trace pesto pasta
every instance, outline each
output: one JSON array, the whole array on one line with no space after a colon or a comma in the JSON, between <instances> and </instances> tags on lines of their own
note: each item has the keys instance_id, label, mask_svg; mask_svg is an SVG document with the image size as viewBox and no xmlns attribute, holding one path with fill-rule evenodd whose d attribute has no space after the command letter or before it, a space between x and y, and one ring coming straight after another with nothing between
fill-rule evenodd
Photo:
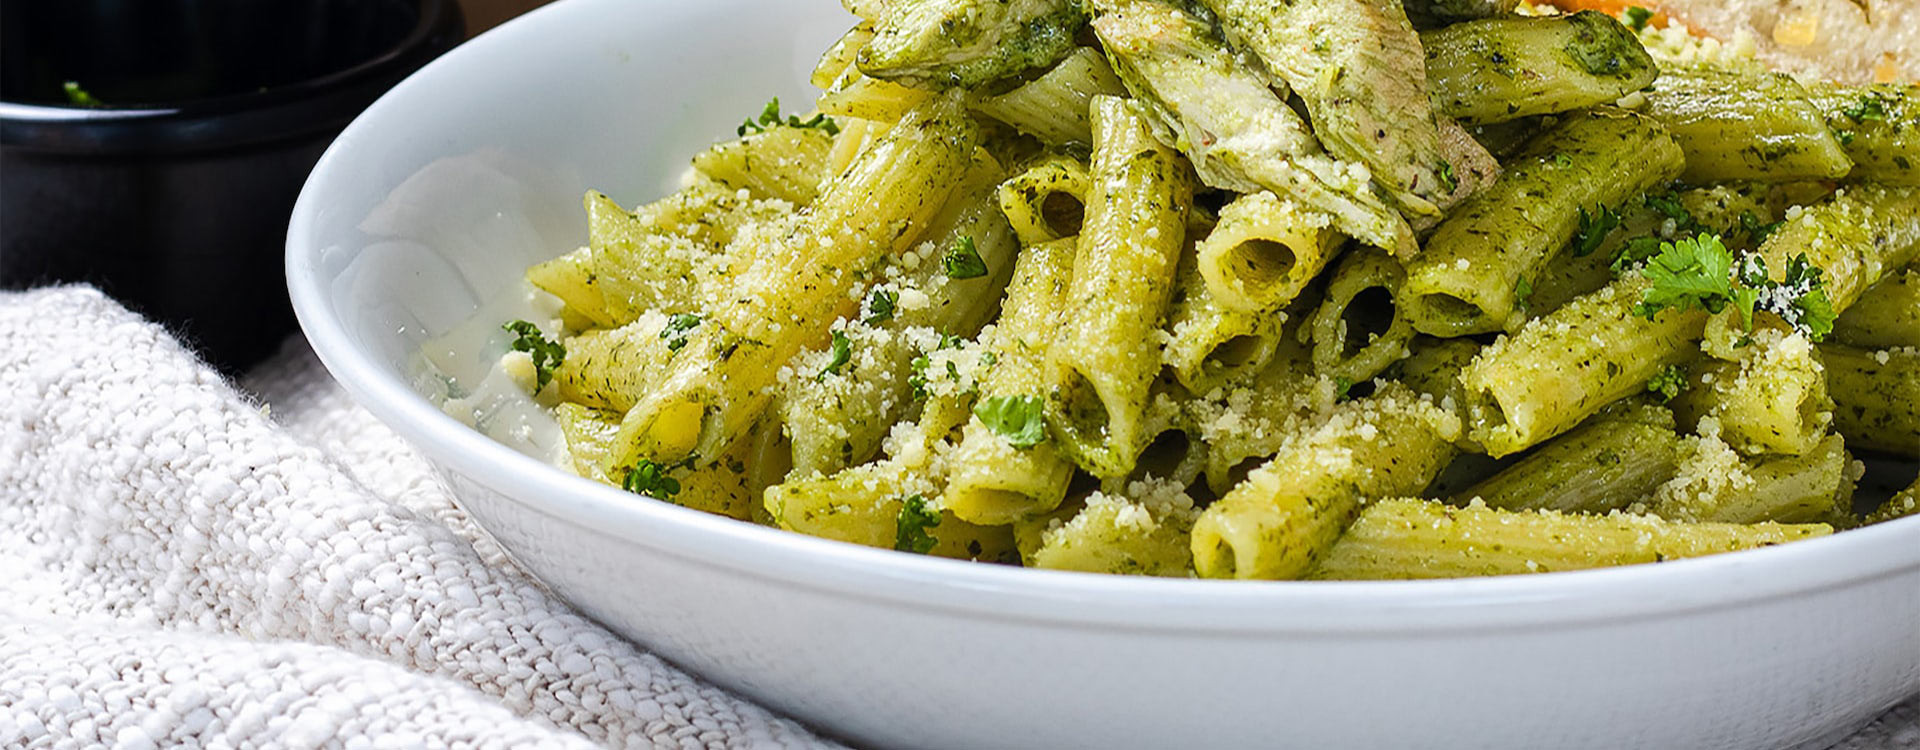
<instances>
[{"instance_id":1,"label":"pesto pasta","mask_svg":"<svg viewBox=\"0 0 1920 750\"><path fill-rule=\"evenodd\" d=\"M551 412L565 446L562 468L634 494L788 531L899 552L1087 573L1239 579L1399 579L1519 574L1648 563L1791 542L1870 522L1914 524L1914 489L1855 516L1860 468L1920 457L1920 187L1913 84L1842 87L1741 65L1673 64L1620 19L1484 0L897 0L849 4L860 19L811 70L818 100L789 113L775 100L692 160L679 189L645 204L587 191L584 241L524 273L547 318L501 323L497 370ZM1875 479L1871 487L1919 486L1911 476Z\"/></svg>"}]
</instances>

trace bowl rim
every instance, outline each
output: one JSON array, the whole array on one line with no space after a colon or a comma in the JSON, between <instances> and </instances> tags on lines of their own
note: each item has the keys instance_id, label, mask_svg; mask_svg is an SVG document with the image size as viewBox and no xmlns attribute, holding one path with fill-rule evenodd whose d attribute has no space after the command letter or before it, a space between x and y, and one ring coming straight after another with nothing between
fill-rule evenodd
<instances>
[{"instance_id":1,"label":"bowl rim","mask_svg":"<svg viewBox=\"0 0 1920 750\"><path fill-rule=\"evenodd\" d=\"M466 23L458 0L412 0L419 12L411 28L387 48L359 62L327 74L266 89L171 102L146 102L123 105L83 106L46 102L0 101L0 142L11 148L62 153L149 151L172 152L224 148L292 138L333 128L384 93L388 87L461 42Z\"/></svg>"},{"instance_id":2,"label":"bowl rim","mask_svg":"<svg viewBox=\"0 0 1920 750\"><path fill-rule=\"evenodd\" d=\"M451 418L357 347L329 298L315 237L332 175L352 170L359 153L377 150L385 112L466 60L558 23L569 13L591 13L592 2L551 3L481 35L425 66L365 110L324 153L300 194L289 226L286 266L290 296L302 329L321 362L351 397L441 469L470 478L526 508L572 525L716 569L839 597L913 606L976 617L1109 629L1263 636L1282 634L1402 635L1597 624L1622 619L1668 617L1741 606L1827 588L1854 586L1920 569L1920 516L1767 548L1652 564L1536 575L1414 581L1228 581L1134 577L1031 569L928 557L807 536L709 514L600 485L520 453Z\"/></svg>"}]
</instances>

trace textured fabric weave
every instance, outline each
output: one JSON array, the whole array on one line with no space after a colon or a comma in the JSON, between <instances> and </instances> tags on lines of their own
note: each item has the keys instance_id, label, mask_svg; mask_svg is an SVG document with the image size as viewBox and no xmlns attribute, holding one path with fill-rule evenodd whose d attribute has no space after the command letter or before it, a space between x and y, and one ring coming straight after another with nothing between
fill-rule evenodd
<instances>
[{"instance_id":1,"label":"textured fabric weave","mask_svg":"<svg viewBox=\"0 0 1920 750\"><path fill-rule=\"evenodd\" d=\"M469 520L409 446L346 398L299 339L235 388L203 366L164 332L88 288L0 294L0 747L721 747L816 746L825 744L805 729L688 675L608 633L550 596ZM1920 750L1920 698L1895 710L1835 750Z\"/></svg>"}]
</instances>

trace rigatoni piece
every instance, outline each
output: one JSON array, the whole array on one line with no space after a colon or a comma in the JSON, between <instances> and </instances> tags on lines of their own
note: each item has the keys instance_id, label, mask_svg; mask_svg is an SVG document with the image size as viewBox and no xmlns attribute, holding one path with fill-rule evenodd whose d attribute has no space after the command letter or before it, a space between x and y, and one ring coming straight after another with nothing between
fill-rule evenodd
<instances>
[{"instance_id":1,"label":"rigatoni piece","mask_svg":"<svg viewBox=\"0 0 1920 750\"><path fill-rule=\"evenodd\" d=\"M1085 218L1086 202L1092 189L1087 164L1062 156L1052 156L1040 161L1001 185L998 195L999 204L1022 245L1032 246L1080 235Z\"/></svg>"},{"instance_id":2,"label":"rigatoni piece","mask_svg":"<svg viewBox=\"0 0 1920 750\"><path fill-rule=\"evenodd\" d=\"M834 138L823 129L775 124L760 132L714 146L694 157L692 164L700 172L727 186L747 190L757 196L782 200L798 205L809 204L817 194L821 183L828 177L827 165Z\"/></svg>"},{"instance_id":3,"label":"rigatoni piece","mask_svg":"<svg viewBox=\"0 0 1920 750\"><path fill-rule=\"evenodd\" d=\"M1857 181L1904 186L1920 186L1920 86L1910 83L1889 83L1858 87L1843 87L1830 84L1811 84L1809 93L1855 166L1849 177Z\"/></svg>"},{"instance_id":4,"label":"rigatoni piece","mask_svg":"<svg viewBox=\"0 0 1920 750\"><path fill-rule=\"evenodd\" d=\"M1312 574L1315 579L1341 580L1447 578L1542 573L1648 563L1769 546L1831 534L1834 529L1824 524L1678 524L1654 518L1617 514L1605 516L1569 515L1543 511L1517 512L1481 507L1457 508L1423 500L1383 500L1366 508Z\"/></svg>"},{"instance_id":5,"label":"rigatoni piece","mask_svg":"<svg viewBox=\"0 0 1920 750\"><path fill-rule=\"evenodd\" d=\"M1746 74L1701 70L1662 74L1647 97L1648 113L1667 127L1688 157L1682 179L1695 184L1735 180L1830 180L1847 176L1854 165L1798 83L1784 73Z\"/></svg>"},{"instance_id":6,"label":"rigatoni piece","mask_svg":"<svg viewBox=\"0 0 1920 750\"><path fill-rule=\"evenodd\" d=\"M1020 254L996 323L986 346L995 363L980 377L979 388L982 403L1010 403L1026 417L1042 419L1039 409L1049 384L1044 365L1064 314L1077 242L1070 238L1029 248ZM942 504L957 516L974 523L1001 524L1054 509L1064 498L1074 467L1049 440L1017 447L1006 434L1031 425L1002 423L998 431L976 415L967 421L960 440L947 464L947 482Z\"/></svg>"},{"instance_id":7,"label":"rigatoni piece","mask_svg":"<svg viewBox=\"0 0 1920 750\"><path fill-rule=\"evenodd\" d=\"M1141 482L1131 483L1123 495L1096 492L1087 498L1082 508L1065 521L1042 530L1040 546L1024 558L1030 567L1112 574L1184 577L1192 575L1190 532L1198 513L1186 491L1175 482Z\"/></svg>"},{"instance_id":8,"label":"rigatoni piece","mask_svg":"<svg viewBox=\"0 0 1920 750\"><path fill-rule=\"evenodd\" d=\"M1658 123L1642 115L1619 110L1598 110L1572 116L1552 131L1537 138L1507 166L1502 180L1466 201L1439 226L1418 256L1408 261L1401 304L1417 331L1445 337L1514 329L1523 319L1520 295L1541 275L1544 264L1576 235L1582 212L1617 206L1679 173L1683 160L1682 153Z\"/></svg>"},{"instance_id":9,"label":"rigatoni piece","mask_svg":"<svg viewBox=\"0 0 1920 750\"><path fill-rule=\"evenodd\" d=\"M1487 347L1460 375L1470 401L1470 437L1493 457L1513 454L1567 431L1615 400L1644 391L1648 380L1665 367L1682 363L1695 354L1694 346L1706 324L1707 314L1698 310L1664 310L1649 319L1634 313L1649 282L1633 274L1523 325L1519 331Z\"/></svg>"},{"instance_id":10,"label":"rigatoni piece","mask_svg":"<svg viewBox=\"0 0 1920 750\"><path fill-rule=\"evenodd\" d=\"M1477 498L1489 507L1506 510L1548 510L1564 512L1606 513L1646 499L1676 473L1684 447L1674 428L1672 416L1658 406L1612 414L1597 415L1578 428L1539 447L1509 467L1453 496L1454 504L1465 505ZM1650 419L1642 415L1660 415Z\"/></svg>"},{"instance_id":11,"label":"rigatoni piece","mask_svg":"<svg viewBox=\"0 0 1920 750\"><path fill-rule=\"evenodd\" d=\"M1308 323L1315 373L1349 384L1367 381L1410 353L1409 344L1415 334L1411 323L1396 304L1396 295L1406 278L1399 263L1380 252L1364 248L1347 254L1335 269L1328 284L1325 298Z\"/></svg>"},{"instance_id":12,"label":"rigatoni piece","mask_svg":"<svg viewBox=\"0 0 1920 750\"><path fill-rule=\"evenodd\" d=\"M1672 405L1682 424L1692 425L1709 415L1718 421L1726 442L1748 456L1766 453L1801 455L1813 449L1827 435L1834 418L1834 401L1829 395L1827 375L1811 343L1801 334L1783 335L1773 328L1758 332L1750 345L1739 350L1739 362L1705 361L1696 366L1686 387Z\"/></svg>"},{"instance_id":13,"label":"rigatoni piece","mask_svg":"<svg viewBox=\"0 0 1920 750\"><path fill-rule=\"evenodd\" d=\"M1217 37L1209 24L1163 0L1096 0L1100 14L1093 25L1126 87L1178 136L1179 146L1206 185L1242 193L1270 190L1332 215L1339 231L1402 256L1419 251L1412 228L1353 162L1329 156L1301 117L1273 90L1271 77L1257 71Z\"/></svg>"},{"instance_id":14,"label":"rigatoni piece","mask_svg":"<svg viewBox=\"0 0 1920 750\"><path fill-rule=\"evenodd\" d=\"M1829 390L1835 403L1834 428L1855 448L1887 452L1910 457L1920 457L1920 349L1894 349L1871 351L1836 345L1822 345L1819 350L1826 369Z\"/></svg>"},{"instance_id":15,"label":"rigatoni piece","mask_svg":"<svg viewBox=\"0 0 1920 750\"><path fill-rule=\"evenodd\" d=\"M1092 140L1090 110L1092 98L1097 95L1124 96L1125 88L1100 52L1092 48L1079 48L1043 75L1004 94L985 98L975 105L977 110L1035 137L1052 147L1073 144L1089 146Z\"/></svg>"},{"instance_id":16,"label":"rigatoni piece","mask_svg":"<svg viewBox=\"0 0 1920 750\"><path fill-rule=\"evenodd\" d=\"M1700 437L1688 439L1692 447L1682 461L1675 477L1657 490L1647 507L1654 515L1674 521L1697 522L1752 523L1767 521L1786 523L1826 523L1849 517L1855 477L1849 466L1853 462L1840 435L1829 435L1804 455L1743 460L1734 455L1709 425Z\"/></svg>"},{"instance_id":17,"label":"rigatoni piece","mask_svg":"<svg viewBox=\"0 0 1920 750\"><path fill-rule=\"evenodd\" d=\"M1659 71L1634 34L1612 18L1593 10L1558 16L1489 18L1458 23L1419 35L1425 55L1428 81L1437 111L1470 124L1488 124L1582 109L1615 101L1653 82Z\"/></svg>"},{"instance_id":18,"label":"rigatoni piece","mask_svg":"<svg viewBox=\"0 0 1920 750\"><path fill-rule=\"evenodd\" d=\"M1144 113L1130 101L1100 96L1094 100L1095 147L1086 221L1077 248L1065 322L1047 360L1056 384L1047 397L1049 423L1064 452L1089 473L1108 478L1128 475L1149 436L1142 431L1150 386L1158 372L1160 354L1154 334L1167 308L1193 190L1191 178L1175 152L1155 139Z\"/></svg>"},{"instance_id":19,"label":"rigatoni piece","mask_svg":"<svg viewBox=\"0 0 1920 750\"><path fill-rule=\"evenodd\" d=\"M1196 572L1208 578L1287 579L1304 576L1340 535L1366 499L1413 494L1424 488L1455 454L1451 441L1459 435L1459 423L1453 416L1401 386L1389 385L1373 396L1343 404L1325 424L1289 439L1276 456L1204 511L1191 533Z\"/></svg>"},{"instance_id":20,"label":"rigatoni piece","mask_svg":"<svg viewBox=\"0 0 1920 750\"><path fill-rule=\"evenodd\" d=\"M1365 165L1387 196L1409 216L1438 215L1449 190L1445 173L1451 168L1441 155L1435 118L1431 107L1420 39L1409 22L1399 0L1303 0L1281 4L1266 0L1202 0L1217 16L1229 39L1256 55L1272 73L1301 97L1313 123L1313 130L1328 152L1344 161Z\"/></svg>"},{"instance_id":21,"label":"rigatoni piece","mask_svg":"<svg viewBox=\"0 0 1920 750\"><path fill-rule=\"evenodd\" d=\"M1869 349L1911 347L1920 347L1920 268L1910 267L1888 275L1867 291L1835 321L1832 339L1838 343Z\"/></svg>"},{"instance_id":22,"label":"rigatoni piece","mask_svg":"<svg viewBox=\"0 0 1920 750\"><path fill-rule=\"evenodd\" d=\"M673 368L623 420L619 461L630 462L637 457L672 463L697 450L705 456L721 453L762 416L778 369L804 348L826 341L830 324L855 306L849 295L861 277L881 259L910 245L934 218L965 175L978 143L978 131L956 96L937 99L911 113L820 196L794 237L764 250L733 280L731 300L717 309L674 360Z\"/></svg>"},{"instance_id":23,"label":"rigatoni piece","mask_svg":"<svg viewBox=\"0 0 1920 750\"><path fill-rule=\"evenodd\" d=\"M1319 273L1332 258L1343 237L1332 229L1331 217L1264 191L1239 196L1223 208L1214 229L1199 243L1197 267L1216 300L1227 308L1248 312L1274 311L1292 301Z\"/></svg>"},{"instance_id":24,"label":"rigatoni piece","mask_svg":"<svg viewBox=\"0 0 1920 750\"><path fill-rule=\"evenodd\" d=\"M875 26L876 35L858 55L855 62L865 74L922 88L972 88L1054 64L1072 51L1077 33L1088 19L1078 0L893 0Z\"/></svg>"}]
</instances>

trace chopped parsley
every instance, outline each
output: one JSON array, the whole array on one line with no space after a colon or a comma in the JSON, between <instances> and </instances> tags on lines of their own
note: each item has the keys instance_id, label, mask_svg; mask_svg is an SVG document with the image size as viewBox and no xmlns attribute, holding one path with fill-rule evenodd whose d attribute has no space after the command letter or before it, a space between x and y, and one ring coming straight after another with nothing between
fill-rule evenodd
<instances>
[{"instance_id":1,"label":"chopped parsley","mask_svg":"<svg viewBox=\"0 0 1920 750\"><path fill-rule=\"evenodd\" d=\"M913 494L903 499L902 506L896 521L896 537L894 550L925 554L931 551L937 540L926 531L939 525L942 521L938 511L929 507L924 497L919 494Z\"/></svg>"},{"instance_id":2,"label":"chopped parsley","mask_svg":"<svg viewBox=\"0 0 1920 750\"><path fill-rule=\"evenodd\" d=\"M1673 220L1682 228L1696 226L1694 218L1674 194L1659 194L1649 193L1643 197L1643 202L1647 207L1655 209L1668 218Z\"/></svg>"},{"instance_id":3,"label":"chopped parsley","mask_svg":"<svg viewBox=\"0 0 1920 750\"><path fill-rule=\"evenodd\" d=\"M1556 152L1552 157L1553 163L1558 167L1564 169L1573 167L1573 163L1570 157L1563 153Z\"/></svg>"},{"instance_id":4,"label":"chopped parsley","mask_svg":"<svg viewBox=\"0 0 1920 750\"><path fill-rule=\"evenodd\" d=\"M864 315L861 321L870 326L878 325L892 319L899 297L898 292L881 288L875 288L868 296L863 305Z\"/></svg>"},{"instance_id":5,"label":"chopped parsley","mask_svg":"<svg viewBox=\"0 0 1920 750\"><path fill-rule=\"evenodd\" d=\"M1004 439L1015 448L1030 448L1044 441L1047 436L1044 417L1044 402L1037 396L1020 395L988 398L974 404L973 413L995 434Z\"/></svg>"},{"instance_id":6,"label":"chopped parsley","mask_svg":"<svg viewBox=\"0 0 1920 750\"><path fill-rule=\"evenodd\" d=\"M554 372L566 356L562 345L545 337L537 326L525 320L516 320L502 325L503 330L515 334L515 338L510 344L510 350L529 353L536 371L536 391L543 389L551 380Z\"/></svg>"},{"instance_id":7,"label":"chopped parsley","mask_svg":"<svg viewBox=\"0 0 1920 750\"><path fill-rule=\"evenodd\" d=\"M1517 279L1514 291L1516 302L1522 312L1531 312L1530 298L1534 290L1529 280L1523 276Z\"/></svg>"},{"instance_id":8,"label":"chopped parsley","mask_svg":"<svg viewBox=\"0 0 1920 750\"><path fill-rule=\"evenodd\" d=\"M1654 12L1646 8L1638 6L1630 6L1624 10L1625 24L1634 31L1641 31L1645 29L1653 16Z\"/></svg>"},{"instance_id":9,"label":"chopped parsley","mask_svg":"<svg viewBox=\"0 0 1920 750\"><path fill-rule=\"evenodd\" d=\"M680 482L666 474L667 468L646 459L641 459L622 480L621 488L633 493L665 500L670 499L682 490Z\"/></svg>"},{"instance_id":10,"label":"chopped parsley","mask_svg":"<svg viewBox=\"0 0 1920 750\"><path fill-rule=\"evenodd\" d=\"M1660 251L1640 271L1651 283L1634 313L1650 319L1666 308L1684 310L1696 307L1717 315L1731 305L1739 312L1746 330L1751 331L1754 311L1763 310L1772 313L1818 342L1831 332L1835 316L1823 279L1823 271L1801 254L1790 261L1781 281L1772 281L1764 259L1756 253L1744 255L1735 274L1734 258L1717 236L1703 233L1693 238L1660 244Z\"/></svg>"},{"instance_id":11,"label":"chopped parsley","mask_svg":"<svg viewBox=\"0 0 1920 750\"><path fill-rule=\"evenodd\" d=\"M1679 393L1687 387L1687 381L1686 374L1682 368L1677 365L1670 365L1658 372L1647 381L1646 390L1651 393L1658 394L1663 403L1672 401Z\"/></svg>"},{"instance_id":12,"label":"chopped parsley","mask_svg":"<svg viewBox=\"0 0 1920 750\"><path fill-rule=\"evenodd\" d=\"M1345 376L1334 376L1333 380L1336 390L1336 401L1343 402L1352 399L1351 391L1356 382Z\"/></svg>"},{"instance_id":13,"label":"chopped parsley","mask_svg":"<svg viewBox=\"0 0 1920 750\"><path fill-rule=\"evenodd\" d=\"M1449 162L1443 160L1440 164L1438 170L1438 177L1444 190L1451 193L1457 190L1459 186L1458 180L1455 174L1453 165Z\"/></svg>"},{"instance_id":14,"label":"chopped parsley","mask_svg":"<svg viewBox=\"0 0 1920 750\"><path fill-rule=\"evenodd\" d=\"M94 107L105 106L102 102L85 89L76 81L64 81L63 88L65 95L69 104L76 106Z\"/></svg>"},{"instance_id":15,"label":"chopped parsley","mask_svg":"<svg viewBox=\"0 0 1920 750\"><path fill-rule=\"evenodd\" d=\"M796 128L824 130L828 135L836 135L841 131L836 121L824 114L817 114L804 122L796 115L789 115L783 121L780 112L779 97L773 97L757 118L748 118L737 130L737 135L743 137L750 133L762 133L771 127L783 125Z\"/></svg>"},{"instance_id":16,"label":"chopped parsley","mask_svg":"<svg viewBox=\"0 0 1920 750\"><path fill-rule=\"evenodd\" d=\"M1770 234L1784 224L1784 220L1763 224L1750 212L1743 211L1739 216L1740 229L1748 235L1751 242L1756 245L1763 243Z\"/></svg>"},{"instance_id":17,"label":"chopped parsley","mask_svg":"<svg viewBox=\"0 0 1920 750\"><path fill-rule=\"evenodd\" d=\"M914 358L910 363L911 372L908 379L912 397L916 401L926 399L929 394L927 388L929 381L927 373L931 366L931 358L924 354ZM934 351L938 351L958 347L961 341L958 337L943 332ZM958 381L957 367L951 362L947 362L948 376Z\"/></svg>"},{"instance_id":18,"label":"chopped parsley","mask_svg":"<svg viewBox=\"0 0 1920 750\"><path fill-rule=\"evenodd\" d=\"M851 360L851 343L844 330L834 330L831 334L831 359L824 369L817 375L817 379L824 380L827 375L839 373Z\"/></svg>"},{"instance_id":19,"label":"chopped parsley","mask_svg":"<svg viewBox=\"0 0 1920 750\"><path fill-rule=\"evenodd\" d=\"M676 352L685 347L688 342L688 332L702 323L703 319L701 315L689 313L680 313L671 316L666 326L660 331L659 338L668 340L668 347L670 351Z\"/></svg>"},{"instance_id":20,"label":"chopped parsley","mask_svg":"<svg viewBox=\"0 0 1920 750\"><path fill-rule=\"evenodd\" d=\"M947 252L943 258L943 268L948 277L955 280L976 278L987 275L989 270L985 262L978 253L974 239L970 236L962 236L953 248Z\"/></svg>"},{"instance_id":21,"label":"chopped parsley","mask_svg":"<svg viewBox=\"0 0 1920 750\"><path fill-rule=\"evenodd\" d=\"M1846 107L1841 110L1842 114L1857 123L1861 123L1869 121L1885 121L1888 115L1884 102L1876 95L1869 93L1863 95L1859 101Z\"/></svg>"},{"instance_id":22,"label":"chopped parsley","mask_svg":"<svg viewBox=\"0 0 1920 750\"><path fill-rule=\"evenodd\" d=\"M1601 244L1612 231L1620 226L1620 218L1618 214L1604 205L1599 205L1593 214L1589 214L1584 207L1579 209L1579 225L1574 238L1574 256L1579 257L1586 257L1597 251Z\"/></svg>"},{"instance_id":23,"label":"chopped parsley","mask_svg":"<svg viewBox=\"0 0 1920 750\"><path fill-rule=\"evenodd\" d=\"M1613 274L1617 276L1623 275L1630 269L1646 261L1658 253L1662 243L1658 237L1639 237L1628 241L1621 249L1610 267Z\"/></svg>"}]
</instances>

